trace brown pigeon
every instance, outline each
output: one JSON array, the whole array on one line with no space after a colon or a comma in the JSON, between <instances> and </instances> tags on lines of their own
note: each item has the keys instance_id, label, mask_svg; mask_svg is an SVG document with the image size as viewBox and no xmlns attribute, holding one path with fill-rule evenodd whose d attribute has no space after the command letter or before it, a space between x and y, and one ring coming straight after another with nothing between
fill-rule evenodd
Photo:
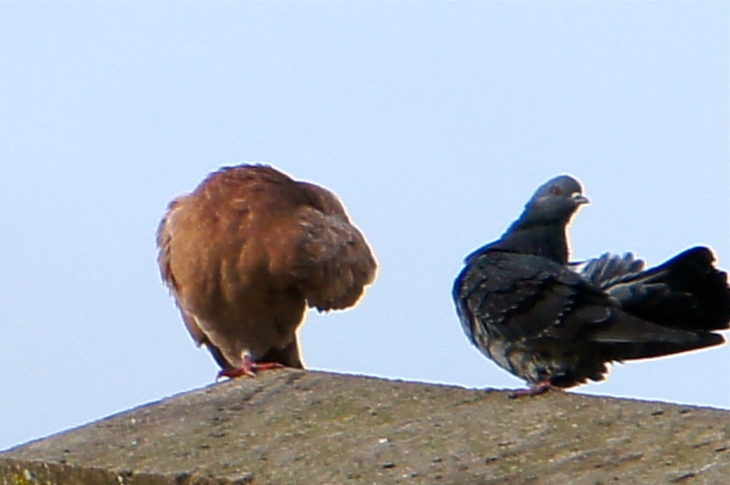
<instances>
[{"instance_id":1,"label":"brown pigeon","mask_svg":"<svg viewBox=\"0 0 730 485\"><path fill-rule=\"evenodd\" d=\"M260 370L284 366L302 368L296 332L301 323L307 306L323 311L344 309L355 305L375 276L377 264L364 236L350 221L342 204L332 192L313 184L296 181L271 167L263 165L242 165L223 168L211 174L190 194L176 198L170 204L159 226L157 236L158 262L162 277L175 299L185 324L196 343L207 347L222 370L220 376L235 377L244 375L253 376Z\"/></svg>"}]
</instances>

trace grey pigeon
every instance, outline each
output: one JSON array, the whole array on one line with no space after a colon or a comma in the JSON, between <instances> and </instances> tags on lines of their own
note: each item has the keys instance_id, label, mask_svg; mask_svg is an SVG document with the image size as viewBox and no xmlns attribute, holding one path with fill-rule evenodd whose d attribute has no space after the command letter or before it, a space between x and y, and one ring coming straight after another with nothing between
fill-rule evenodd
<instances>
[{"instance_id":1,"label":"grey pigeon","mask_svg":"<svg viewBox=\"0 0 730 485\"><path fill-rule=\"evenodd\" d=\"M645 270L644 262L629 253L622 256L605 254L597 259L570 264L566 228L579 206L588 203L578 180L564 174L550 180L538 188L521 215L499 240L481 247L466 258L466 265L454 282L453 297L464 332L477 348L501 367L528 382L531 387L513 395L537 394L554 387L567 388L592 380L602 381L608 372L607 363L668 355L722 344L725 338L711 331L727 329L730 321L730 293L726 273L714 268L714 256L709 248L697 247L685 251L659 266Z\"/></svg>"}]
</instances>

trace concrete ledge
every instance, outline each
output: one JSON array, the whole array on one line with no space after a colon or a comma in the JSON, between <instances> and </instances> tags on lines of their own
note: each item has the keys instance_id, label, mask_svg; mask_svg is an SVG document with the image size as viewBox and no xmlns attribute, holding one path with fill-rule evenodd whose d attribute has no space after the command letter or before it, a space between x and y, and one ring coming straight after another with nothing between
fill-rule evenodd
<instances>
[{"instance_id":1,"label":"concrete ledge","mask_svg":"<svg viewBox=\"0 0 730 485\"><path fill-rule=\"evenodd\" d=\"M727 484L730 476L730 411L553 392L540 396L510 401L504 391L483 391L444 386L314 372L285 370L265 372L256 379L237 379L159 401L41 440L35 441L0 453L0 485L50 484L127 484L131 485L184 484L436 484L584 484L635 483Z\"/></svg>"}]
</instances>

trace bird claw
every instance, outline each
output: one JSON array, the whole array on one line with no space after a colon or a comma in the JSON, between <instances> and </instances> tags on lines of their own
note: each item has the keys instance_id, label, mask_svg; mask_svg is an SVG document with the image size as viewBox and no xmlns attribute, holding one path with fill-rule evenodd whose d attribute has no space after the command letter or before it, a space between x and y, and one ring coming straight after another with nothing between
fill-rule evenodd
<instances>
[{"instance_id":1,"label":"bird claw","mask_svg":"<svg viewBox=\"0 0 730 485\"><path fill-rule=\"evenodd\" d=\"M229 378L231 379L244 376L252 377L256 377L258 372L266 370L278 369L285 367L281 364L276 362L271 362L259 363L244 361L244 364L240 367L228 369L224 369L219 372L217 376L217 380L224 378Z\"/></svg>"},{"instance_id":2,"label":"bird claw","mask_svg":"<svg viewBox=\"0 0 730 485\"><path fill-rule=\"evenodd\" d=\"M559 390L559 388L555 387L548 381L543 381L536 384L531 384L529 388L525 389L520 389L512 392L507 396L511 399L516 399L520 397L529 396L534 396L538 395L543 394L551 390Z\"/></svg>"}]
</instances>

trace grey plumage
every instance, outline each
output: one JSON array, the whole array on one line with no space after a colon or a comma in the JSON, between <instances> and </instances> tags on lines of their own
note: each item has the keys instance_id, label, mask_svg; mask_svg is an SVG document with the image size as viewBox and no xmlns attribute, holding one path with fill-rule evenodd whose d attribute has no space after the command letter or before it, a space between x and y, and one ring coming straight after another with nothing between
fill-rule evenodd
<instances>
[{"instance_id":1,"label":"grey plumage","mask_svg":"<svg viewBox=\"0 0 730 485\"><path fill-rule=\"evenodd\" d=\"M526 205L523 212L500 239L477 250L466 258L466 265L454 282L453 297L464 332L473 344L500 366L527 381L536 392L555 386L567 388L592 380L604 380L609 362L654 357L703 348L724 343L723 337L711 331L727 329L730 318L730 291L725 273L714 268L714 257L708 248L698 247L687 250L658 267L645 270L643 261L628 253L622 256L606 254L593 260L570 264L566 228L578 208L588 202L578 181L564 174L540 186Z\"/></svg>"}]
</instances>

